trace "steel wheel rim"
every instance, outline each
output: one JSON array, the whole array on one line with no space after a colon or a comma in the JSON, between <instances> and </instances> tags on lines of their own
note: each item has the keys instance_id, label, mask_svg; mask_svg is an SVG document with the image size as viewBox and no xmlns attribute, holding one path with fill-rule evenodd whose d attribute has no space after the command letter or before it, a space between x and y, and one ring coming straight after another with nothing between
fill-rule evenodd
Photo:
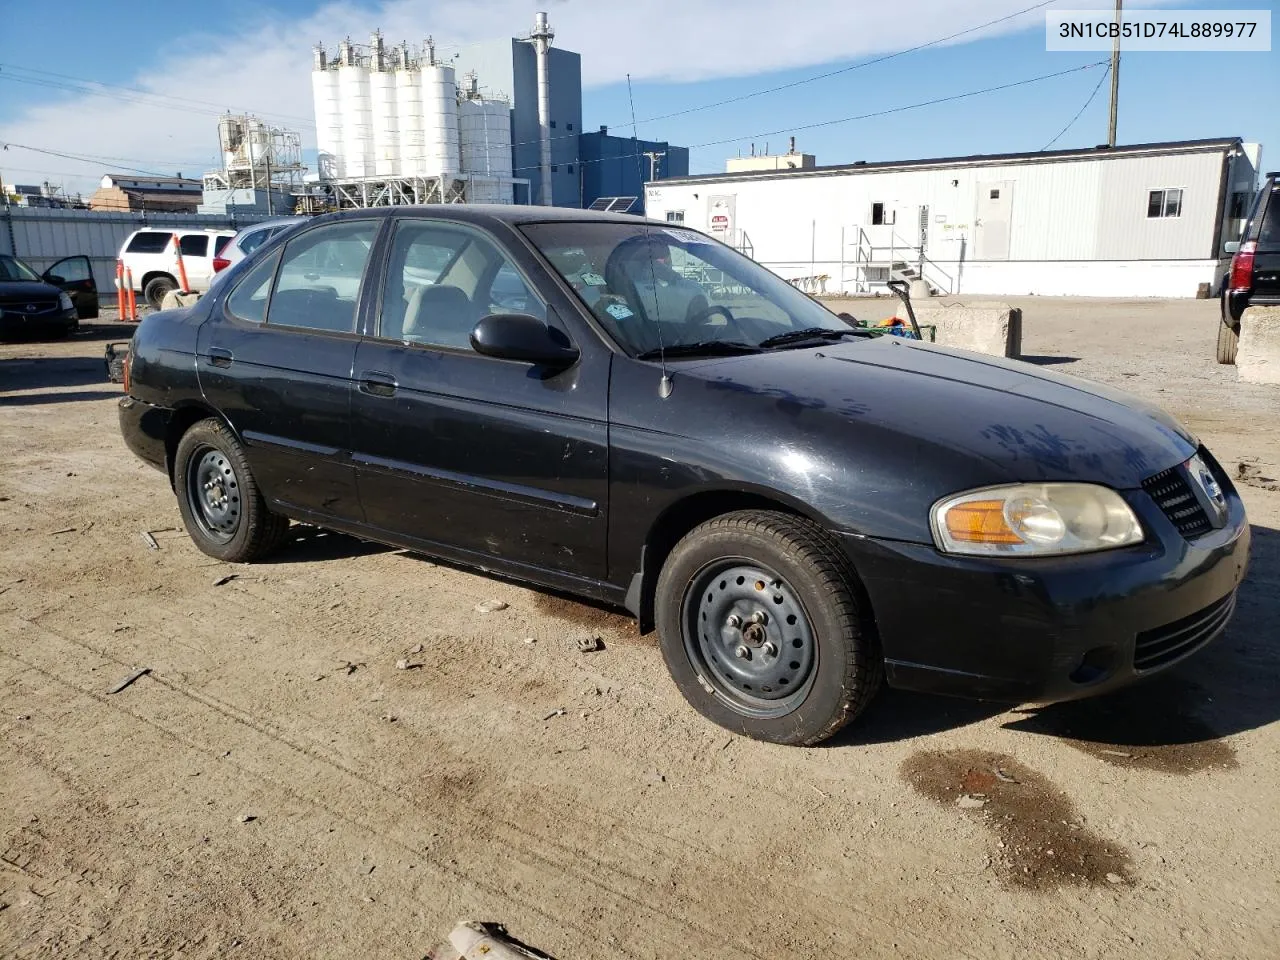
<instances>
[{"instance_id":1,"label":"steel wheel rim","mask_svg":"<svg viewBox=\"0 0 1280 960\"><path fill-rule=\"evenodd\" d=\"M225 454L213 447L203 446L194 451L188 460L187 481L188 499L192 514L202 533L215 542L226 543L235 537L241 523L242 509L239 481L232 464Z\"/></svg>"},{"instance_id":2,"label":"steel wheel rim","mask_svg":"<svg viewBox=\"0 0 1280 960\"><path fill-rule=\"evenodd\" d=\"M691 579L681 604L681 623L686 654L704 682L736 712L748 717L765 718L784 716L794 711L806 698L816 678L818 662L817 638L798 594L782 577L764 565L746 558L724 558L703 566Z\"/></svg>"}]
</instances>

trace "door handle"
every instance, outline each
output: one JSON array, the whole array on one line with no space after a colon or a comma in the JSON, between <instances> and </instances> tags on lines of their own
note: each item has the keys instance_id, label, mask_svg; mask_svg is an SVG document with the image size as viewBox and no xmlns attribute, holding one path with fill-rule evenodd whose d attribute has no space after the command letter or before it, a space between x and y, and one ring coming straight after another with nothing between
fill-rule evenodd
<instances>
[{"instance_id":1,"label":"door handle","mask_svg":"<svg viewBox=\"0 0 1280 960\"><path fill-rule=\"evenodd\" d=\"M234 357L231 351L224 348L214 347L209 348L209 361L212 365L225 368L232 364Z\"/></svg>"},{"instance_id":2,"label":"door handle","mask_svg":"<svg viewBox=\"0 0 1280 960\"><path fill-rule=\"evenodd\" d=\"M372 396L387 397L393 396L396 392L398 384L394 378L389 374L378 371L365 371L360 374L359 383L359 389L363 392Z\"/></svg>"}]
</instances>

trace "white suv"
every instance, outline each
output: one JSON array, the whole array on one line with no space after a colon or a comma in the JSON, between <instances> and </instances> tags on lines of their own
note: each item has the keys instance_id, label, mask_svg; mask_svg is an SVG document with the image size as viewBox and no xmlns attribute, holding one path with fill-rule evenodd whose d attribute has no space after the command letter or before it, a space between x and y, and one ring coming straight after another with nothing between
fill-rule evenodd
<instances>
[{"instance_id":1,"label":"white suv","mask_svg":"<svg viewBox=\"0 0 1280 960\"><path fill-rule=\"evenodd\" d=\"M131 272L134 290L141 293L152 307L159 308L165 294L180 287L175 235L180 245L183 265L190 292L204 293L208 290L215 272L213 262L235 235L235 231L225 230L180 228L176 230L145 228L134 232L125 240L118 257Z\"/></svg>"}]
</instances>

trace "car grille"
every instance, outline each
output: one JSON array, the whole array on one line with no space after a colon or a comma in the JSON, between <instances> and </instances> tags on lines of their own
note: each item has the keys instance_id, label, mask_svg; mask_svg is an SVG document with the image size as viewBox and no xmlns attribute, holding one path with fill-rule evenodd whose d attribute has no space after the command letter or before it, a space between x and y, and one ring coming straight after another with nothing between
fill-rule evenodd
<instances>
[{"instance_id":1,"label":"car grille","mask_svg":"<svg viewBox=\"0 0 1280 960\"><path fill-rule=\"evenodd\" d=\"M39 316L54 310L58 307L58 300L38 299L7 302L0 305L0 312L16 317L33 316ZM35 307L35 310L27 310L28 305Z\"/></svg>"},{"instance_id":2,"label":"car grille","mask_svg":"<svg viewBox=\"0 0 1280 960\"><path fill-rule=\"evenodd\" d=\"M1143 488L1182 535L1188 539L1209 532L1212 528L1211 521L1192 490L1182 465L1164 471L1142 482Z\"/></svg>"},{"instance_id":3,"label":"car grille","mask_svg":"<svg viewBox=\"0 0 1280 960\"><path fill-rule=\"evenodd\" d=\"M1234 611L1236 596L1234 592L1198 612L1175 622L1137 634L1134 653L1134 668L1139 671L1149 670L1166 665L1189 654L1207 643L1224 628Z\"/></svg>"}]
</instances>

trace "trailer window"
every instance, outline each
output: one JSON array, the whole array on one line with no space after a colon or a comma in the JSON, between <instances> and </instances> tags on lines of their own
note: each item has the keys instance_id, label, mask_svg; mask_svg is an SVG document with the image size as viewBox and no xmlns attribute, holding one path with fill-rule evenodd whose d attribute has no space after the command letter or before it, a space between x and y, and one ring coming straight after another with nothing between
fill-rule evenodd
<instances>
[{"instance_id":1,"label":"trailer window","mask_svg":"<svg viewBox=\"0 0 1280 960\"><path fill-rule=\"evenodd\" d=\"M1180 217L1181 213L1183 191L1179 188L1170 188L1161 190L1153 190L1149 192L1147 218L1167 218Z\"/></svg>"}]
</instances>

